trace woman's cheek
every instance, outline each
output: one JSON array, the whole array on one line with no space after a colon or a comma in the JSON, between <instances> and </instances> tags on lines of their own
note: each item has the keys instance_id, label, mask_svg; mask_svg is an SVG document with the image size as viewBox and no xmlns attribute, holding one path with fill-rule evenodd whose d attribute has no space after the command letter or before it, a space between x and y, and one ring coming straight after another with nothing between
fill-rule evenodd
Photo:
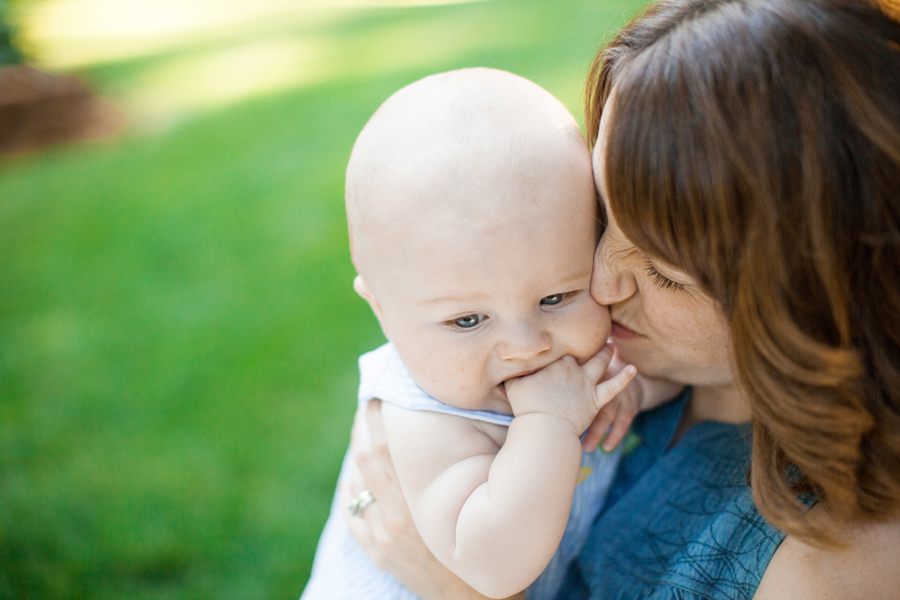
<instances>
[{"instance_id":1,"label":"woman's cheek","mask_svg":"<svg viewBox=\"0 0 900 600\"><path fill-rule=\"evenodd\" d=\"M684 298L672 298L649 307L645 303L645 311L651 321L652 335L664 346L669 348L667 353L674 356L673 352L679 356L687 358L697 366L705 366L726 362L729 342L729 332L717 307L711 300L701 299L684 294ZM671 291L669 295L674 295L676 291Z\"/></svg>"},{"instance_id":2,"label":"woman's cheek","mask_svg":"<svg viewBox=\"0 0 900 600\"><path fill-rule=\"evenodd\" d=\"M679 340L687 340L705 337L706 317L697 312L704 312L697 302L692 302L687 298L678 298L676 294L685 294L681 290L658 290L654 289L651 293L643 293L643 307L651 326L652 331L661 337Z\"/></svg>"}]
</instances>

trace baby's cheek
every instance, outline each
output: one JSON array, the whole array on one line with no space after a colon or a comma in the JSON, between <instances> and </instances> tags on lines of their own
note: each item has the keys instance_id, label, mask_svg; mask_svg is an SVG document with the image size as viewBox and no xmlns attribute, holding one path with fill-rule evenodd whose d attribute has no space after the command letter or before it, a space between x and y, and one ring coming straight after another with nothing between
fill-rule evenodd
<instances>
[{"instance_id":1,"label":"baby's cheek","mask_svg":"<svg viewBox=\"0 0 900 600\"><path fill-rule=\"evenodd\" d=\"M590 302L582 312L581 318L573 333L579 350L577 358L585 360L593 356L608 340L610 332L610 319L609 312L607 307Z\"/></svg>"},{"instance_id":2,"label":"baby's cheek","mask_svg":"<svg viewBox=\"0 0 900 600\"><path fill-rule=\"evenodd\" d=\"M442 389L446 387L447 362L441 352L427 346L416 344L409 347L394 343L405 367L417 384L434 396L433 390L438 389L446 394L446 390Z\"/></svg>"},{"instance_id":3,"label":"baby's cheek","mask_svg":"<svg viewBox=\"0 0 900 600\"><path fill-rule=\"evenodd\" d=\"M446 342L437 342L430 347L418 348L401 356L410 374L419 386L430 395L447 404L460 408L469 408L469 404L476 403L480 376L472 357L458 351L451 351Z\"/></svg>"},{"instance_id":4,"label":"baby's cheek","mask_svg":"<svg viewBox=\"0 0 900 600\"><path fill-rule=\"evenodd\" d=\"M598 305L599 312L595 320L595 326L598 338L597 342L601 347L609 339L611 328L611 320L609 311L607 306L602 305Z\"/></svg>"}]
</instances>

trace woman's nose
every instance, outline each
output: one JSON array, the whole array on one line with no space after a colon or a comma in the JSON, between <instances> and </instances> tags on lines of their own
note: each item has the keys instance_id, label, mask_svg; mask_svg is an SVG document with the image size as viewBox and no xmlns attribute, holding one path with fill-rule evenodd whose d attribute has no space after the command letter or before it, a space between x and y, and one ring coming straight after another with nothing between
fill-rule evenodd
<instances>
[{"instance_id":1,"label":"woman's nose","mask_svg":"<svg viewBox=\"0 0 900 600\"><path fill-rule=\"evenodd\" d=\"M531 324L519 324L507 331L505 337L498 346L498 355L501 360L528 360L550 350L552 346L552 340L549 332Z\"/></svg>"},{"instance_id":2,"label":"woman's nose","mask_svg":"<svg viewBox=\"0 0 900 600\"><path fill-rule=\"evenodd\" d=\"M597 303L604 305L612 305L626 300L635 294L637 290L637 285L634 275L633 270L622 264L622 260L617 258L609 250L602 238L595 252L591 282L591 294Z\"/></svg>"}]
</instances>

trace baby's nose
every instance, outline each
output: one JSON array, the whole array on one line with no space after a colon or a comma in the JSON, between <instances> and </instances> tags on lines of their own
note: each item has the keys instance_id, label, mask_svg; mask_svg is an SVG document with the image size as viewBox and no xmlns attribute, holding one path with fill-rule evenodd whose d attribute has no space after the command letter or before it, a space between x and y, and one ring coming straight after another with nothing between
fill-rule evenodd
<instances>
[{"instance_id":1,"label":"baby's nose","mask_svg":"<svg viewBox=\"0 0 900 600\"><path fill-rule=\"evenodd\" d=\"M549 332L530 325L521 325L510 330L505 338L498 346L498 356L503 360L527 360L549 350L552 346L552 340Z\"/></svg>"}]
</instances>

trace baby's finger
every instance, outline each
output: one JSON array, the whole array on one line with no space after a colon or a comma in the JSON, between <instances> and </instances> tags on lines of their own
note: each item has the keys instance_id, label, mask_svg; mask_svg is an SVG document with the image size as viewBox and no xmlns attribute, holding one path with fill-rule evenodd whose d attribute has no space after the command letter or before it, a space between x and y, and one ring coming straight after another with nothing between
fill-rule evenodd
<instances>
[{"instance_id":1,"label":"baby's finger","mask_svg":"<svg viewBox=\"0 0 900 600\"><path fill-rule=\"evenodd\" d=\"M595 384L600 381L603 376L606 372L612 359L614 351L611 345L608 342L599 352L582 365L583 370L587 379Z\"/></svg>"},{"instance_id":2,"label":"baby's finger","mask_svg":"<svg viewBox=\"0 0 900 600\"><path fill-rule=\"evenodd\" d=\"M616 411L617 401L611 401L602 407L582 437L582 443L583 449L587 452L592 452L596 449L612 422Z\"/></svg>"},{"instance_id":3,"label":"baby's finger","mask_svg":"<svg viewBox=\"0 0 900 600\"><path fill-rule=\"evenodd\" d=\"M603 449L608 452L613 450L624 438L628 431L631 424L638 412L638 408L636 404L625 402L619 403L619 405L608 432L602 443Z\"/></svg>"},{"instance_id":4,"label":"baby's finger","mask_svg":"<svg viewBox=\"0 0 900 600\"><path fill-rule=\"evenodd\" d=\"M610 379L600 383L596 387L596 396L598 404L598 409L609 402L625 389L638 372L633 365L629 365Z\"/></svg>"}]
</instances>

